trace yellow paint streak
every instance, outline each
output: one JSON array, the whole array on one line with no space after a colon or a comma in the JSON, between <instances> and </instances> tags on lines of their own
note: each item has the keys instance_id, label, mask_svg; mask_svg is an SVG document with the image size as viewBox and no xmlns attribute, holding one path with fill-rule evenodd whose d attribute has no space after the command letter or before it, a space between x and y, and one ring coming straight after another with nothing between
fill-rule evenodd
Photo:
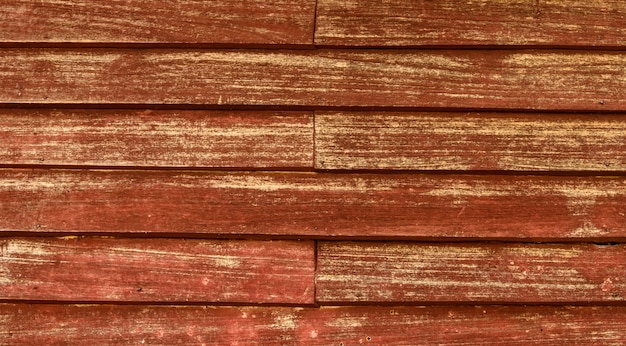
<instances>
[{"instance_id":1,"label":"yellow paint streak","mask_svg":"<svg viewBox=\"0 0 626 346\"><path fill-rule=\"evenodd\" d=\"M197 261L208 261L218 267L230 269L238 268L242 265L241 258L237 256L206 254L192 254L185 252L167 251L151 249L143 249L120 247L111 246L107 248L107 252L114 253L120 253L120 255L127 256L133 254L143 259L145 255L155 256L165 258L169 260L173 259L190 262Z\"/></svg>"},{"instance_id":2,"label":"yellow paint streak","mask_svg":"<svg viewBox=\"0 0 626 346\"><path fill-rule=\"evenodd\" d=\"M356 179L344 181L340 180L325 181L321 185L319 182L308 179L303 181L287 180L281 180L268 176L240 175L223 176L221 179L211 181L211 188L228 189L240 189L264 191L269 192L286 190L301 191L312 191L310 192L324 191L328 192L383 191L389 190L393 188L393 181L387 184L383 181L370 181L366 179Z\"/></svg>"},{"instance_id":3,"label":"yellow paint streak","mask_svg":"<svg viewBox=\"0 0 626 346\"><path fill-rule=\"evenodd\" d=\"M8 256L31 257L47 257L53 254L49 249L50 247L42 243L34 241L23 240L15 239L7 241L7 242L3 252Z\"/></svg>"}]
</instances>

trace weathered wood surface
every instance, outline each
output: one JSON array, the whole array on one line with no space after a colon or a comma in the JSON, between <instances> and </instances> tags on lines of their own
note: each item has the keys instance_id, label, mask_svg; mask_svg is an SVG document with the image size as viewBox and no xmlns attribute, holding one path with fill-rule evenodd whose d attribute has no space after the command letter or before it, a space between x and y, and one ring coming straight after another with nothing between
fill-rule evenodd
<instances>
[{"instance_id":1,"label":"weathered wood surface","mask_svg":"<svg viewBox=\"0 0 626 346\"><path fill-rule=\"evenodd\" d=\"M573 345L626 344L626 124L626 48L625 4L618 1L423 1L319 0L316 22L316 0L174 1L115 0L102 4L80 0L6 1L0 7L0 196L0 345L31 344L302 344L306 345L527 344Z\"/></svg>"},{"instance_id":2,"label":"weathered wood surface","mask_svg":"<svg viewBox=\"0 0 626 346\"><path fill-rule=\"evenodd\" d=\"M334 112L316 112L315 121L316 168L327 169L390 169L413 170L438 170L571 171L626 171L626 118L620 115L532 114L486 113L413 113L371 112Z\"/></svg>"},{"instance_id":3,"label":"weathered wood surface","mask_svg":"<svg viewBox=\"0 0 626 346\"><path fill-rule=\"evenodd\" d=\"M38 1L4 0L0 9L0 43L90 43L104 45L114 43L151 43L170 44L174 43L207 44L312 44L315 12L315 0L262 0L236 1L220 0L207 2L186 0L163 1L133 0L98 2L82 0L66 0L60 1L48 0Z\"/></svg>"},{"instance_id":4,"label":"weathered wood surface","mask_svg":"<svg viewBox=\"0 0 626 346\"><path fill-rule=\"evenodd\" d=\"M130 304L125 306L0 304L0 345L31 344L139 344L162 345L185 344L222 345L358 345L362 344L383 345L407 345L426 344L449 345L618 345L626 342L626 309L622 307L543 307L501 306L361 307L331 307L318 309L306 308L258 307L135 306Z\"/></svg>"},{"instance_id":5,"label":"weathered wood surface","mask_svg":"<svg viewBox=\"0 0 626 346\"><path fill-rule=\"evenodd\" d=\"M314 274L315 266L314 243L310 241L275 241L160 239L112 239L90 238L76 239L40 238L5 238L0 240L0 300L13 300L101 302L194 302L310 304L314 303Z\"/></svg>"},{"instance_id":6,"label":"weathered wood surface","mask_svg":"<svg viewBox=\"0 0 626 346\"><path fill-rule=\"evenodd\" d=\"M622 47L626 45L626 4L619 0L597 1L575 0L543 0L539 1L521 0L473 1L440 0L436 1L414 1L394 0L388 1L364 0L319 0L317 8L315 43L319 45L357 46L523 46Z\"/></svg>"},{"instance_id":7,"label":"weathered wood surface","mask_svg":"<svg viewBox=\"0 0 626 346\"><path fill-rule=\"evenodd\" d=\"M316 281L316 294L318 302L324 304L366 302L370 303L421 302L557 303L624 302L626 298L626 245L597 245L583 244L565 245L543 244L438 244L321 242L318 247L318 257Z\"/></svg>"},{"instance_id":8,"label":"weathered wood surface","mask_svg":"<svg viewBox=\"0 0 626 346\"><path fill-rule=\"evenodd\" d=\"M626 55L622 52L532 51L458 51L388 50L307 50L278 51L255 50L113 50L5 49L0 52L0 104L115 105L153 104L218 106L389 107L411 107L481 109L584 110L606 111L626 109Z\"/></svg>"},{"instance_id":9,"label":"weathered wood surface","mask_svg":"<svg viewBox=\"0 0 626 346\"><path fill-rule=\"evenodd\" d=\"M265 168L287 167L292 168L311 168L313 164L313 117L311 112L234 111L115 110L50 110L28 109L0 109L0 164L111 166Z\"/></svg>"},{"instance_id":10,"label":"weathered wood surface","mask_svg":"<svg viewBox=\"0 0 626 346\"><path fill-rule=\"evenodd\" d=\"M262 172L211 172L6 169L0 171L0 230L7 232L132 233L171 234L272 235L331 237L402 237L416 239L499 239L534 240L557 239L571 240L586 239L620 240L626 238L626 177L424 175L420 174L346 174Z\"/></svg>"}]
</instances>

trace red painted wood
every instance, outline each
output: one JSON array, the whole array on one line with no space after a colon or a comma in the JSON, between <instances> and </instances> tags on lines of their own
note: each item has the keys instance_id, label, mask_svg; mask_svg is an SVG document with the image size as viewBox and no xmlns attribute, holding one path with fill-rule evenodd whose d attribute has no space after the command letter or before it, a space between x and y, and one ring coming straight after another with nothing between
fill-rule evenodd
<instances>
[{"instance_id":1,"label":"red painted wood","mask_svg":"<svg viewBox=\"0 0 626 346\"><path fill-rule=\"evenodd\" d=\"M620 115L534 114L482 113L441 113L345 112L316 112L315 127L316 168L327 169L361 169L448 170L578 171L626 171L626 120Z\"/></svg>"},{"instance_id":2,"label":"red painted wood","mask_svg":"<svg viewBox=\"0 0 626 346\"><path fill-rule=\"evenodd\" d=\"M624 305L626 245L594 245L590 242L623 242L626 238L625 127L620 113L626 109L625 8L622 2L536 1L453 2L319 0L315 22L316 2L290 0L230 2L115 0L98 4L77 0L27 2L8 0L0 7L0 136L0 302L0 344L325 344L346 345L357 344L625 344L626 310ZM491 171L478 175L320 172L231 172L264 169L345 169ZM497 174L501 171L615 172L616 176L533 176ZM451 304L447 306L354 306L311 308L317 304ZM430 110L504 110L499 113L426 113ZM605 304L593 307L539 306L538 304ZM267 240L204 240L209 237L236 238L262 237ZM95 234L112 236L135 235L135 239L81 237ZM225 171L175 170L171 168L217 168ZM314 50L277 50L310 47L315 43L326 47ZM510 306L468 306L474 302L505 304ZM69 233L80 237L37 238ZM474 50L442 50L434 47L470 48ZM345 239L388 242L348 243ZM68 302L108 303L70 306ZM421 113L391 113L409 108ZM533 241L565 242L545 244L519 243ZM417 49L348 49L364 47Z\"/></svg>"},{"instance_id":3,"label":"red painted wood","mask_svg":"<svg viewBox=\"0 0 626 346\"><path fill-rule=\"evenodd\" d=\"M99 302L189 302L313 304L314 296L313 274L315 263L313 242L281 241L152 239L126 239L76 238L66 239L44 238L5 238L0 240L0 300L15 300Z\"/></svg>"},{"instance_id":4,"label":"red painted wood","mask_svg":"<svg viewBox=\"0 0 626 346\"><path fill-rule=\"evenodd\" d=\"M484 344L567 345L593 345L620 344L626 342L626 309L622 307L485 306L377 307L331 307L318 309L306 308L256 307L225 307L106 305L62 305L0 304L0 338L10 344L83 344L87 343L126 344L203 344L208 345L247 344L282 345L286 344L327 345L404 345L427 344L450 345Z\"/></svg>"},{"instance_id":5,"label":"red painted wood","mask_svg":"<svg viewBox=\"0 0 626 346\"><path fill-rule=\"evenodd\" d=\"M183 233L234 235L336 236L355 237L401 237L417 239L447 238L456 239L561 239L566 240L589 239L607 240L623 239L626 235L626 179L622 177L465 176L459 175L271 173L243 173L144 171L1 170L0 178L0 227L3 231L88 233L93 232L170 234Z\"/></svg>"},{"instance_id":6,"label":"red painted wood","mask_svg":"<svg viewBox=\"0 0 626 346\"><path fill-rule=\"evenodd\" d=\"M163 1L133 0L98 2L79 0L56 1L50 0L36 1L4 0L0 12L0 41L7 43L92 43L104 45L114 43L156 43L169 44L173 43L208 44L312 44L316 1L308 0L249 0L244 2L221 0L208 2L184 0Z\"/></svg>"},{"instance_id":7,"label":"red painted wood","mask_svg":"<svg viewBox=\"0 0 626 346\"><path fill-rule=\"evenodd\" d=\"M453 0L421 1L392 0L388 1L364 0L319 0L317 7L315 43L321 45L354 46L441 46L464 45L489 46L500 45L622 47L626 44L626 29L623 24L626 19L626 4L620 0L598 1L572 0L552 1L457 1Z\"/></svg>"},{"instance_id":8,"label":"red painted wood","mask_svg":"<svg viewBox=\"0 0 626 346\"><path fill-rule=\"evenodd\" d=\"M313 118L310 112L241 111L181 111L157 110L76 110L0 109L0 137L4 144L0 149L0 164L65 165L176 167L242 167L263 168L274 167L311 168L313 160Z\"/></svg>"},{"instance_id":9,"label":"red painted wood","mask_svg":"<svg viewBox=\"0 0 626 346\"><path fill-rule=\"evenodd\" d=\"M278 51L256 50L111 50L7 49L0 51L0 103L8 104L135 105L154 104L219 106L404 107L604 111L626 109L626 55L622 52L543 51L505 51L346 50Z\"/></svg>"},{"instance_id":10,"label":"red painted wood","mask_svg":"<svg viewBox=\"0 0 626 346\"><path fill-rule=\"evenodd\" d=\"M550 303L624 302L626 298L626 245L607 245L603 246L586 244L565 245L543 244L463 244L375 243L321 242L318 247L318 256L316 282L316 300L324 304L366 302L418 303L431 302Z\"/></svg>"},{"instance_id":11,"label":"red painted wood","mask_svg":"<svg viewBox=\"0 0 626 346\"><path fill-rule=\"evenodd\" d=\"M6 169L0 172L0 230L33 233L46 232L90 233L96 232L153 234L274 235L297 237L397 237L421 239L610 240L623 240L626 236L626 178L619 177L424 175L420 174L355 174L140 171Z\"/></svg>"}]
</instances>

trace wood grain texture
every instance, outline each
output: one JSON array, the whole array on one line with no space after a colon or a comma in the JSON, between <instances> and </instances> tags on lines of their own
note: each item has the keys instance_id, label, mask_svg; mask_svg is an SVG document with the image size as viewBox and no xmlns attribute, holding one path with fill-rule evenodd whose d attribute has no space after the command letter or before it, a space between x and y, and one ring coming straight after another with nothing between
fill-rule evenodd
<instances>
[{"instance_id":1,"label":"wood grain texture","mask_svg":"<svg viewBox=\"0 0 626 346\"><path fill-rule=\"evenodd\" d=\"M20 232L119 233L245 235L337 237L401 237L415 239L510 239L543 240L547 239L616 241L626 239L626 177L498 176L396 174L362 174L209 172L6 169L0 171L0 229L4 232Z\"/></svg>"},{"instance_id":2,"label":"wood grain texture","mask_svg":"<svg viewBox=\"0 0 626 346\"><path fill-rule=\"evenodd\" d=\"M626 119L620 115L529 114L475 113L430 113L356 112L316 112L315 125L316 168L327 169L389 169L412 170L439 170L572 171L626 171Z\"/></svg>"},{"instance_id":3,"label":"wood grain texture","mask_svg":"<svg viewBox=\"0 0 626 346\"><path fill-rule=\"evenodd\" d=\"M314 299L313 274L315 265L314 242L276 241L154 239L124 239L74 238L4 238L0 240L0 300L15 300L99 302L200 302L312 304Z\"/></svg>"},{"instance_id":4,"label":"wood grain texture","mask_svg":"<svg viewBox=\"0 0 626 346\"><path fill-rule=\"evenodd\" d=\"M302 168L311 168L313 160L313 117L311 113L260 111L181 111L137 110L74 110L0 109L0 164L52 165L192 167L271 168L279 167Z\"/></svg>"},{"instance_id":5,"label":"wood grain texture","mask_svg":"<svg viewBox=\"0 0 626 346\"><path fill-rule=\"evenodd\" d=\"M317 299L320 303L389 302L457 302L522 303L558 303L623 302L626 298L626 245L599 246L586 244L564 245L542 244L447 244L375 243L321 242L318 247L318 262L316 280Z\"/></svg>"},{"instance_id":6,"label":"wood grain texture","mask_svg":"<svg viewBox=\"0 0 626 346\"><path fill-rule=\"evenodd\" d=\"M492 306L370 307L324 307L320 309L304 308L256 307L134 306L0 304L0 345L40 344L53 345L79 345L87 343L108 344L139 344L162 345L185 344L226 345L354 345L366 344L379 345L407 345L426 344L449 345L618 345L626 342L626 309L622 307L552 307Z\"/></svg>"},{"instance_id":7,"label":"wood grain texture","mask_svg":"<svg viewBox=\"0 0 626 346\"><path fill-rule=\"evenodd\" d=\"M386 50L309 50L291 51L243 50L109 50L8 49L0 51L0 104L95 105L142 105L147 104L220 106L381 107L418 107L435 108L623 111L626 107L626 55L622 52L528 51L462 51Z\"/></svg>"},{"instance_id":8,"label":"wood grain texture","mask_svg":"<svg viewBox=\"0 0 626 346\"><path fill-rule=\"evenodd\" d=\"M431 1L413 1L393 0L389 1L361 0L319 0L317 8L315 43L319 45L358 46L452 46L456 45L475 46L558 46L623 47L626 43L626 28L623 24L626 19L626 4L618 0L589 1L579 0L550 0L532 1L526 0L464 1L447 0Z\"/></svg>"},{"instance_id":9,"label":"wood grain texture","mask_svg":"<svg viewBox=\"0 0 626 346\"><path fill-rule=\"evenodd\" d=\"M315 10L315 1L273 0L251 0L243 2L221 0L208 2L187 0L156 2L145 0L118 0L103 2L79 0L50 0L38 1L4 0L0 9L0 41L6 43L95 43L99 44L122 43L144 43L241 44L312 44Z\"/></svg>"}]
</instances>

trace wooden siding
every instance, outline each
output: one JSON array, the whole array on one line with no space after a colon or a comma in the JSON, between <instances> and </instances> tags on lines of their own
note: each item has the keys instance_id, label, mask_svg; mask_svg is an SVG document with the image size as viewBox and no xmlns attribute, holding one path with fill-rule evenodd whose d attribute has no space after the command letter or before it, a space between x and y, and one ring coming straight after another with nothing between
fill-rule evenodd
<instances>
[{"instance_id":1,"label":"wooden siding","mask_svg":"<svg viewBox=\"0 0 626 346\"><path fill-rule=\"evenodd\" d=\"M0 265L3 279L0 283L3 299L22 300L113 302L189 302L313 304L314 242L262 241L221 241L173 239L101 239L97 238L69 239L43 239L11 238L0 243L1 258Z\"/></svg>"},{"instance_id":2,"label":"wooden siding","mask_svg":"<svg viewBox=\"0 0 626 346\"><path fill-rule=\"evenodd\" d=\"M586 47L623 47L626 42L626 29L623 24L626 17L626 4L618 0L587 1L583 0L515 0L473 1L441 0L436 1L372 0L319 0L317 8L317 23L315 41L317 45L386 47L393 46L411 47L428 46L459 46L477 48L495 46Z\"/></svg>"},{"instance_id":3,"label":"wooden siding","mask_svg":"<svg viewBox=\"0 0 626 346\"><path fill-rule=\"evenodd\" d=\"M388 242L384 243L334 243L322 242L318 251L317 299L320 303L383 302L451 302L506 303L558 303L585 302L590 303L623 301L626 291L624 271L626 264L626 248L621 245L569 245L529 244L504 245L500 244L412 244Z\"/></svg>"},{"instance_id":4,"label":"wooden siding","mask_svg":"<svg viewBox=\"0 0 626 346\"><path fill-rule=\"evenodd\" d=\"M339 1L333 0L169 1L123 0L97 4L82 0L6 1L0 11L0 345L59 344L147 344L466 345L470 344L615 345L626 343L625 279L626 199L626 5L618 0L510 1Z\"/></svg>"},{"instance_id":5,"label":"wooden siding","mask_svg":"<svg viewBox=\"0 0 626 346\"><path fill-rule=\"evenodd\" d=\"M185 110L181 111L147 110L44 110L0 109L0 135L7 144L0 149L0 164L7 165L105 166L135 167L238 168L272 168L311 169L313 165L313 117L311 112L235 111L201 111Z\"/></svg>"},{"instance_id":6,"label":"wooden siding","mask_svg":"<svg viewBox=\"0 0 626 346\"><path fill-rule=\"evenodd\" d=\"M223 172L25 169L4 169L0 175L0 229L34 235L45 233L68 233L145 234L175 236L194 234L198 235L319 237L398 237L421 240L443 238L509 240L585 240L613 241L626 239L626 180L621 177L603 177L393 174L340 174L301 172Z\"/></svg>"},{"instance_id":7,"label":"wooden siding","mask_svg":"<svg viewBox=\"0 0 626 346\"><path fill-rule=\"evenodd\" d=\"M193 105L209 107L245 106L354 107L381 107L558 110L617 111L626 109L626 56L620 52L469 50L331 50L196 50L62 49L3 49L0 53L0 103L12 104L85 105Z\"/></svg>"},{"instance_id":8,"label":"wooden siding","mask_svg":"<svg viewBox=\"0 0 626 346\"><path fill-rule=\"evenodd\" d=\"M316 112L316 169L353 169L499 171L626 171L626 119L620 115L556 114L534 113L530 114L490 113L464 113L408 112L404 113L382 112Z\"/></svg>"},{"instance_id":9,"label":"wooden siding","mask_svg":"<svg viewBox=\"0 0 626 346\"><path fill-rule=\"evenodd\" d=\"M315 0L258 0L236 1L221 0L208 2L188 0L179 0L156 2L148 0L110 1L99 3L84 0L38 1L4 0L0 11L0 38L4 43L40 45L53 44L87 44L105 46L113 44L155 44L264 45L312 45L314 21Z\"/></svg>"},{"instance_id":10,"label":"wooden siding","mask_svg":"<svg viewBox=\"0 0 626 346\"><path fill-rule=\"evenodd\" d=\"M230 344L311 345L412 345L421 344L466 345L470 344L485 345L507 344L512 345L599 345L618 345L626 342L626 307L486 306L363 306L308 308L296 307L250 307L103 305L0 304L0 318L8 328L0 329L0 336L10 344L83 344L87 343L164 345L187 344L226 345Z\"/></svg>"}]
</instances>

